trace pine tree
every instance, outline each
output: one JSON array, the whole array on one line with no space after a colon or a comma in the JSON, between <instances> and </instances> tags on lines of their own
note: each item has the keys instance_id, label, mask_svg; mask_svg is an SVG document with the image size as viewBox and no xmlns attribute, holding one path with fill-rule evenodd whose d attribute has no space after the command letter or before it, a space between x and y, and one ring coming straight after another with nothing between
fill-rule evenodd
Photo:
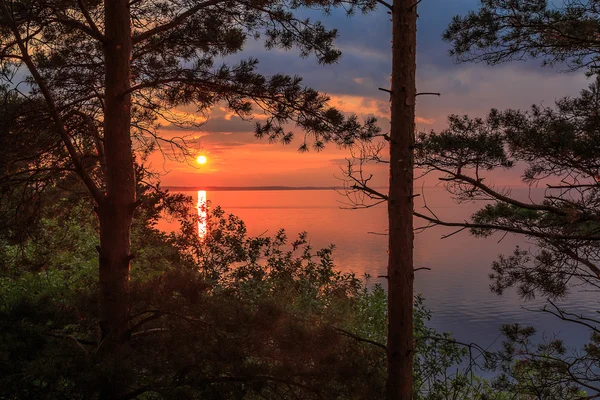
<instances>
[{"instance_id":1,"label":"pine tree","mask_svg":"<svg viewBox=\"0 0 600 400\"><path fill-rule=\"evenodd\" d=\"M187 123L174 117L172 111L179 106L194 105L200 113L219 103L244 118L263 111L268 117L265 122L256 124L256 135L289 143L293 136L284 126L290 122L314 137L313 145L320 149L327 140L347 145L359 138L367 138L378 132L373 119L361 124L355 116L348 117L327 105L328 97L302 85L301 78L285 75L263 76L257 71L257 59L244 60L234 65L216 64L241 51L248 40L261 38L267 48L298 48L301 56L314 55L321 64L336 62L340 54L333 44L337 31L325 29L321 23L296 17L295 12L304 7L328 9L341 6L368 11L375 7L372 1L283 1L173 0L160 2L138 0L1 0L0 5L0 58L3 63L3 81L27 101L43 102L44 106L38 110L51 121L49 128L60 140L70 162L68 166L81 180L95 203L100 227L99 264L100 299L99 304L100 338L97 354L105 360L105 377L100 390L102 400L120 398L127 389L127 382L120 382L120 361L128 353L129 319L129 300L130 238L132 219L139 202L136 198L135 153L160 143L159 124L165 120L177 124ZM95 155L84 152L83 142L95 144ZM29 85L29 91L21 92L22 80Z\"/></svg>"}]
</instances>

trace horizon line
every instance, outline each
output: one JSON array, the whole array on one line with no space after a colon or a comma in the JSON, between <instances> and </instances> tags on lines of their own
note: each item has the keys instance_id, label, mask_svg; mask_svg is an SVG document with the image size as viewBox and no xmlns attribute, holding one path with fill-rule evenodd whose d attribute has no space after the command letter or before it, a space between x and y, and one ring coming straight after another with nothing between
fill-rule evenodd
<instances>
[{"instance_id":1,"label":"horizon line","mask_svg":"<svg viewBox=\"0 0 600 400\"><path fill-rule=\"evenodd\" d=\"M345 188L341 186L279 186L275 185L265 186L183 186L169 185L163 187L164 189L182 191L196 191L200 190L211 191L261 191L291 190L342 190Z\"/></svg>"},{"instance_id":2,"label":"horizon line","mask_svg":"<svg viewBox=\"0 0 600 400\"><path fill-rule=\"evenodd\" d=\"M276 185L256 186L188 186L166 185L162 187L167 190L182 191L197 191L201 190L208 191L283 191L316 190L314 191L323 190L343 190L348 189L342 186L280 186ZM500 187L507 188L517 189L528 188L525 186L517 186L503 185ZM437 185L429 185L427 186L419 186L422 188L444 188ZM372 189L388 189L388 186L373 186Z\"/></svg>"}]
</instances>

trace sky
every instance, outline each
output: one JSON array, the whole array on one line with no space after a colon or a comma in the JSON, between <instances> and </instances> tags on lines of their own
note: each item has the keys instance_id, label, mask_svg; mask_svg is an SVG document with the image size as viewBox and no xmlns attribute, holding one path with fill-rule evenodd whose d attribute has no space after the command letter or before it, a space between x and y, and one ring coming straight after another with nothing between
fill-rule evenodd
<instances>
[{"instance_id":1,"label":"sky","mask_svg":"<svg viewBox=\"0 0 600 400\"><path fill-rule=\"evenodd\" d=\"M527 108L533 104L551 105L560 97L576 95L590 83L582 72L565 73L559 68L542 68L537 60L514 62L492 67L481 64L457 64L448 56L449 44L442 41L441 36L453 16L477 8L478 0L424 0L419 6L417 57L417 91L422 92L440 92L442 96L419 96L417 106L417 127L419 131L442 130L446 125L447 116L451 114L483 116L492 108ZM160 175L163 186L341 186L341 168L350 152L330 144L321 152L298 153L299 139L290 145L272 144L254 138L252 122L243 121L219 107L214 107L207 120L199 129L182 133L199 138L190 142L194 153L206 155L208 162L201 166L195 163L170 160L157 153L150 158L151 167ZM336 44L343 54L335 65L319 65L314 57L300 58L298 49L266 51L259 42L250 42L236 58L256 57L260 62L259 71L266 75L282 73L302 76L305 84L329 95L332 104L345 112L357 114L361 118L376 116L384 132L389 128L389 97L377 87L389 87L391 68L391 21L383 7L372 13L347 17L343 11L334 11L329 15L311 14L311 18L319 19L329 28L337 28L339 33ZM495 184L519 186L518 172L495 175ZM389 178L384 165L374 169L373 186L384 186ZM160 128L165 135L182 135L171 127ZM429 181L425 185L437 184Z\"/></svg>"}]
</instances>

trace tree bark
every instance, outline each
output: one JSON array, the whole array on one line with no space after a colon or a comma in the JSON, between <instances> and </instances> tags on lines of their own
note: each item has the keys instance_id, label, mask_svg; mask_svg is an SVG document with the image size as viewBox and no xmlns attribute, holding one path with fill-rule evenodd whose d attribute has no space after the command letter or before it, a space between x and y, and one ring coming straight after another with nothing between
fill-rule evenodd
<instances>
[{"instance_id":1,"label":"tree bark","mask_svg":"<svg viewBox=\"0 0 600 400\"><path fill-rule=\"evenodd\" d=\"M128 0L105 0L105 31L106 41L104 45L105 67L105 92L104 139L106 182L106 197L97 205L100 224L99 273L100 288L99 309L100 343L99 354L106 369L100 383L100 399L117 399L127 390L123 375L122 360L126 353L129 304L130 238L131 225L136 202L136 190L132 142L130 134L131 116L131 98L129 94L131 74L131 63L132 47L130 13Z\"/></svg>"},{"instance_id":2,"label":"tree bark","mask_svg":"<svg viewBox=\"0 0 600 400\"><path fill-rule=\"evenodd\" d=\"M416 0L394 0L392 14L392 67L391 100L390 161L390 174L388 207L389 229L388 288L387 374L386 395L387 400L409 400L413 398L413 366L414 350L413 327L413 283L414 279L413 260L413 179L416 82Z\"/></svg>"}]
</instances>

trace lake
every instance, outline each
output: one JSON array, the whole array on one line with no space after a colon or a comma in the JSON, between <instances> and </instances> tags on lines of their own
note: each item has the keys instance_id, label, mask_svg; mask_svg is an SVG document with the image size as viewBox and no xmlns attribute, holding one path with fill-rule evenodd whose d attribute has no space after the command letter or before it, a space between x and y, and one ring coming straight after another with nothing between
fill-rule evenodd
<instances>
[{"instance_id":1,"label":"lake","mask_svg":"<svg viewBox=\"0 0 600 400\"><path fill-rule=\"evenodd\" d=\"M433 313L433 318L429 325L439 330L452 332L458 340L476 343L485 347L499 344L498 336L502 324L518 322L535 326L542 335L550 336L556 334L565 340L567 345L580 345L588 339L588 331L577 325L565 323L546 313L525 310L524 307L538 309L542 304L540 300L524 302L512 291L500 297L490 292L488 275L491 271L491 264L499 254L510 254L517 244L526 249L535 247L521 236L497 234L487 239L473 238L466 230L442 240L443 235L453 232L453 228L435 227L416 234L415 240L415 268L426 267L432 270L416 271L415 289L425 297L425 304ZM359 277L366 273L374 277L373 282L385 283L385 279L375 277L386 274L387 254L387 238L385 234L387 218L385 205L356 210L345 209L348 200L334 190L258 190L254 191L220 191L184 192L197 200L200 192L200 203L206 198L213 207L219 205L227 212L237 215L245 221L250 236L272 234L283 227L290 237L307 230L313 249L335 244L334 256L339 270L355 272ZM479 203L456 204L443 188L419 188L420 197L415 198L415 208L423 210L424 202L441 219L464 221L483 204ZM566 301L557 303L572 312L597 315L597 294L574 289ZM542 195L525 189L514 189L512 195L522 200ZM424 225L423 221L415 218L415 227ZM165 222L160 226L164 229L175 229Z\"/></svg>"}]
</instances>

